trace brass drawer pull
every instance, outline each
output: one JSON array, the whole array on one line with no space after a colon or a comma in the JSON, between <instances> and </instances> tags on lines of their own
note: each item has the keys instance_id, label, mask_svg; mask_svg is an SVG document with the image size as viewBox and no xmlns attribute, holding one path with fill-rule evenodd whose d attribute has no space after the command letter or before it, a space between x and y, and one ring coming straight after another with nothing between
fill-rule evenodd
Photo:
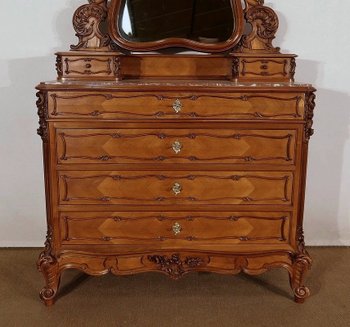
<instances>
[{"instance_id":1,"label":"brass drawer pull","mask_svg":"<svg viewBox=\"0 0 350 327\"><path fill-rule=\"evenodd\" d=\"M173 104L173 108L174 110L177 114L181 112L183 106L180 100L178 99L177 98Z\"/></svg>"},{"instance_id":2,"label":"brass drawer pull","mask_svg":"<svg viewBox=\"0 0 350 327\"><path fill-rule=\"evenodd\" d=\"M180 153L183 147L181 143L179 141L175 141L172 145L172 147L173 151L177 154Z\"/></svg>"},{"instance_id":3,"label":"brass drawer pull","mask_svg":"<svg viewBox=\"0 0 350 327\"><path fill-rule=\"evenodd\" d=\"M181 225L177 222L172 226L172 229L174 233L174 235L177 235L181 233L182 229Z\"/></svg>"},{"instance_id":4,"label":"brass drawer pull","mask_svg":"<svg viewBox=\"0 0 350 327\"><path fill-rule=\"evenodd\" d=\"M172 190L176 196L177 195L180 194L182 190L182 186L178 183L175 183L172 188Z\"/></svg>"}]
</instances>

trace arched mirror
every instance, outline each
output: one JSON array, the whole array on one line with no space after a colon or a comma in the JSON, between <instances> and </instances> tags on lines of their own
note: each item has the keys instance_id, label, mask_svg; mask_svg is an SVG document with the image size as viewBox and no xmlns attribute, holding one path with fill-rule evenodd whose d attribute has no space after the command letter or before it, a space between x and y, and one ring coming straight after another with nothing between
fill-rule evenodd
<instances>
[{"instance_id":1,"label":"arched mirror","mask_svg":"<svg viewBox=\"0 0 350 327\"><path fill-rule=\"evenodd\" d=\"M126 0L111 0L109 24L111 37L120 47L133 51L145 51L156 50L173 47L178 47L207 52L222 52L234 47L239 41L243 32L243 14L241 0Z\"/></svg>"}]
</instances>

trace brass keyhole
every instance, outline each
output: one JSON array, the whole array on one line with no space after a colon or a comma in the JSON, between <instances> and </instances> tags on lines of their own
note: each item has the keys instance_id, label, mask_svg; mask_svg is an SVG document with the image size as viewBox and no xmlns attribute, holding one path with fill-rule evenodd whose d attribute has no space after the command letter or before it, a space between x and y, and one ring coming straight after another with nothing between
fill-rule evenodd
<instances>
[{"instance_id":1,"label":"brass keyhole","mask_svg":"<svg viewBox=\"0 0 350 327\"><path fill-rule=\"evenodd\" d=\"M173 151L177 154L180 153L183 147L181 143L179 141L175 141L172 145L172 147Z\"/></svg>"},{"instance_id":2,"label":"brass keyhole","mask_svg":"<svg viewBox=\"0 0 350 327\"><path fill-rule=\"evenodd\" d=\"M181 112L183 106L180 100L178 99L177 98L173 104L173 108L174 110L177 114Z\"/></svg>"},{"instance_id":3,"label":"brass keyhole","mask_svg":"<svg viewBox=\"0 0 350 327\"><path fill-rule=\"evenodd\" d=\"M175 183L172 188L172 190L176 196L181 193L182 189L182 187L179 183Z\"/></svg>"}]
</instances>

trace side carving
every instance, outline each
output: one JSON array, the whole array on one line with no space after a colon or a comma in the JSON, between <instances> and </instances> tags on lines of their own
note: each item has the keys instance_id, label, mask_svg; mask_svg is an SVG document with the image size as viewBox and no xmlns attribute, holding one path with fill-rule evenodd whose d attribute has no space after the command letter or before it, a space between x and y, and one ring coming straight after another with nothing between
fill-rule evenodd
<instances>
[{"instance_id":1,"label":"side carving","mask_svg":"<svg viewBox=\"0 0 350 327\"><path fill-rule=\"evenodd\" d=\"M43 273L46 283L46 284L40 293L40 298L44 301L46 305L52 305L54 297L56 296L59 285L60 280L59 265L56 259L52 253L52 229L49 227L46 238L45 247L43 251L40 255L37 262L37 267L39 271Z\"/></svg>"},{"instance_id":2,"label":"side carving","mask_svg":"<svg viewBox=\"0 0 350 327\"><path fill-rule=\"evenodd\" d=\"M71 48L73 50L87 49L100 50L106 50L110 43L110 39L109 35L102 32L100 28L101 23L105 22L108 15L107 0L89 0L89 4L84 5L78 8L75 13L73 17L73 25L76 32L76 36L80 39L77 45L72 45Z\"/></svg>"},{"instance_id":3,"label":"side carving","mask_svg":"<svg viewBox=\"0 0 350 327\"><path fill-rule=\"evenodd\" d=\"M241 44L242 52L257 52L278 53L281 49L273 47L272 42L274 38L279 26L279 22L278 17L276 14L271 8L264 6L264 0L246 0L245 17L246 21L252 25L252 30L250 34L243 37Z\"/></svg>"},{"instance_id":4,"label":"side carving","mask_svg":"<svg viewBox=\"0 0 350 327\"><path fill-rule=\"evenodd\" d=\"M39 123L39 128L37 129L37 133L42 139L45 144L48 140L48 129L47 120L48 114L47 97L47 93L42 91L38 91L36 95L38 98L36 104L38 109Z\"/></svg>"},{"instance_id":5,"label":"side carving","mask_svg":"<svg viewBox=\"0 0 350 327\"><path fill-rule=\"evenodd\" d=\"M156 264L160 270L168 275L172 279L176 280L182 277L185 273L190 272L191 269L197 268L201 266L205 266L206 262L202 258L198 257L188 257L181 259L179 254L174 254L170 257L158 255L150 255L147 257L149 261Z\"/></svg>"},{"instance_id":6,"label":"side carving","mask_svg":"<svg viewBox=\"0 0 350 327\"><path fill-rule=\"evenodd\" d=\"M305 142L308 142L313 134L314 134L313 123L315 104L316 106L315 102L316 96L314 92L310 92L306 94L306 98L305 117L306 121L305 128Z\"/></svg>"},{"instance_id":7,"label":"side carving","mask_svg":"<svg viewBox=\"0 0 350 327\"><path fill-rule=\"evenodd\" d=\"M58 77L58 78L62 78L63 74L63 66L62 57L61 55L57 55L56 58L56 69Z\"/></svg>"}]
</instances>

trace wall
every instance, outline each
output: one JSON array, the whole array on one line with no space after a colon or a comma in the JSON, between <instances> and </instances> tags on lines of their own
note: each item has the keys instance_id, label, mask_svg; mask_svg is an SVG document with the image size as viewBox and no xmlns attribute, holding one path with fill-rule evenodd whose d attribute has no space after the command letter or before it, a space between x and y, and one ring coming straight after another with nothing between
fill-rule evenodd
<instances>
[{"instance_id":1,"label":"wall","mask_svg":"<svg viewBox=\"0 0 350 327\"><path fill-rule=\"evenodd\" d=\"M1 109L0 132L0 182L0 246L42 246L46 230L41 153L41 140L36 134L37 122L34 87L40 80L51 80L55 78L53 52L61 50L67 50L69 45L76 42L71 24L72 12L87 0L1 0L0 5L0 22L5 27L0 36L0 101ZM310 143L309 169L305 218L305 231L307 243L315 245L350 245L350 138L349 134L350 118L348 78L350 74L349 65L347 61L350 56L350 21L348 17L350 2L338 0L273 0L264 2L278 12L281 25L275 44L280 46L283 52L290 52L299 54L297 73L297 80L311 82L318 88L318 95L315 122L316 133Z\"/></svg>"}]
</instances>

